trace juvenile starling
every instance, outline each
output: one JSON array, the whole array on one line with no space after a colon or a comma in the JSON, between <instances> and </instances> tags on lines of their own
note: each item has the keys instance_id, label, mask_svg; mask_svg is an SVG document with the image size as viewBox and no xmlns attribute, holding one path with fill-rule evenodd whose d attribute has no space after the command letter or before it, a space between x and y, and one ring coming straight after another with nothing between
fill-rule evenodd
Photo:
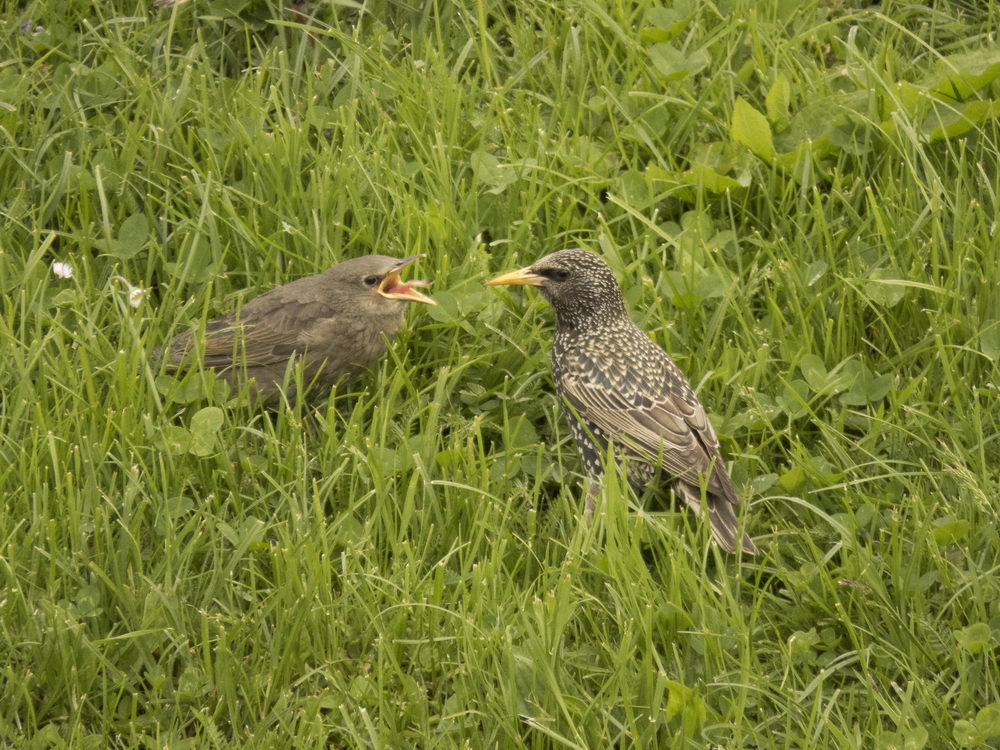
<instances>
[{"instance_id":1,"label":"juvenile starling","mask_svg":"<svg viewBox=\"0 0 1000 750\"><path fill-rule=\"evenodd\" d=\"M633 323L614 275L604 261L589 251L569 248L549 255L528 267L491 279L487 285L522 284L536 286L556 311L557 325L551 355L554 380L590 481L586 501L587 511L592 510L604 469L602 461L611 440L618 456L625 456L629 482L640 487L650 482L661 467L672 479L680 497L696 512L700 511L704 483L712 534L717 543L728 552L735 552L739 535L737 513L741 500L724 465L716 436L704 409L681 372L667 354ZM745 553L756 554L758 549L745 534L740 545Z\"/></svg>"},{"instance_id":2,"label":"juvenile starling","mask_svg":"<svg viewBox=\"0 0 1000 750\"><path fill-rule=\"evenodd\" d=\"M415 255L402 260L380 255L369 255L341 262L322 273L292 281L250 300L238 311L206 323L202 343L196 343L196 329L181 334L153 356L162 356L173 369L191 365L195 356L201 356L204 366L216 369L234 387L253 378L253 393L260 402L276 402L292 357L303 363L303 381L310 386L309 397L324 397L334 385L356 378L386 352L386 344L403 326L406 302L437 303L414 288L429 286L426 280L401 281L400 271L424 255ZM286 391L291 399L295 389L289 385Z\"/></svg>"}]
</instances>

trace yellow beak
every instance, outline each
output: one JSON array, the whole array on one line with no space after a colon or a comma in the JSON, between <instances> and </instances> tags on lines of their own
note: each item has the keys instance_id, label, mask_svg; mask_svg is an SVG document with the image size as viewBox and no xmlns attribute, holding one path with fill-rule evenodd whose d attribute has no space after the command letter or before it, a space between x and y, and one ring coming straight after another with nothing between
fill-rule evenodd
<instances>
[{"instance_id":1,"label":"yellow beak","mask_svg":"<svg viewBox=\"0 0 1000 750\"><path fill-rule=\"evenodd\" d=\"M414 287L429 287L430 281L416 279L404 283L399 276L403 270L417 260L426 257L424 254L418 254L401 260L397 267L388 273L379 285L378 291L384 298L397 299L413 302L419 302L431 305L437 305L436 301L419 291Z\"/></svg>"},{"instance_id":2,"label":"yellow beak","mask_svg":"<svg viewBox=\"0 0 1000 750\"><path fill-rule=\"evenodd\" d=\"M498 276L486 282L486 286L515 285L522 285L541 286L547 278L533 272L529 266L521 269Z\"/></svg>"}]
</instances>

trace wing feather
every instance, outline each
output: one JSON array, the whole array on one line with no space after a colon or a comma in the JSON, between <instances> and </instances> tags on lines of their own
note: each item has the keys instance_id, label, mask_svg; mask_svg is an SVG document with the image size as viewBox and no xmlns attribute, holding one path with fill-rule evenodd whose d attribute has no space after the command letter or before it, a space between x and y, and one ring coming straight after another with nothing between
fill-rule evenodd
<instances>
[{"instance_id":1,"label":"wing feather","mask_svg":"<svg viewBox=\"0 0 1000 750\"><path fill-rule=\"evenodd\" d=\"M232 365L234 356L239 360L244 357L247 366L265 366L284 363L291 354L305 348L309 328L328 320L335 312L319 301L305 301L275 300L276 304L252 304L267 301L265 296L244 307L239 316L231 314L206 323L202 346L204 365L211 367L226 367ZM177 336L167 349L167 361L176 367L185 364L195 349L196 330L191 330Z\"/></svg>"},{"instance_id":2,"label":"wing feather","mask_svg":"<svg viewBox=\"0 0 1000 750\"><path fill-rule=\"evenodd\" d=\"M569 405L585 422L608 434L618 444L654 466L660 466L671 475L697 488L700 474L707 478L707 489L729 499L736 506L741 501L724 467L718 442L704 409L673 362L656 346L645 349L646 358L641 369L628 360L609 365L577 352L567 352L561 360L559 377L561 390Z\"/></svg>"}]
</instances>

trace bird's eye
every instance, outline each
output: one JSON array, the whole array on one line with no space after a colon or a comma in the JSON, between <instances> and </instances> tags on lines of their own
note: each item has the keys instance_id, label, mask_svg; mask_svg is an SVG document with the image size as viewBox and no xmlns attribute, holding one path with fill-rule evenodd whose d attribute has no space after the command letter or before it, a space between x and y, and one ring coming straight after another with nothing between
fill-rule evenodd
<instances>
[{"instance_id":1,"label":"bird's eye","mask_svg":"<svg viewBox=\"0 0 1000 750\"><path fill-rule=\"evenodd\" d=\"M563 282L567 280L570 274L570 272L564 269L553 269L546 274L550 279L551 279L557 282Z\"/></svg>"},{"instance_id":2,"label":"bird's eye","mask_svg":"<svg viewBox=\"0 0 1000 750\"><path fill-rule=\"evenodd\" d=\"M378 283L379 279L376 275L369 275L363 278L363 282L366 286L370 287L374 287Z\"/></svg>"}]
</instances>

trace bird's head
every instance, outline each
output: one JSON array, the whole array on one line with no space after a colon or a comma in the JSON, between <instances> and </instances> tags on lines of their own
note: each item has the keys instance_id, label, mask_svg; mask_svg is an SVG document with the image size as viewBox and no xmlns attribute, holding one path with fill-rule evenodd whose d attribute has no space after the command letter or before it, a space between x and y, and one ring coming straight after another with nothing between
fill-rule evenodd
<instances>
[{"instance_id":1,"label":"bird's head","mask_svg":"<svg viewBox=\"0 0 1000 750\"><path fill-rule=\"evenodd\" d=\"M490 286L509 285L528 285L537 287L554 308L561 323L570 323L589 318L613 318L626 313L620 288L610 268L599 256L589 251L577 248L563 250L547 255L529 266L494 278L485 283Z\"/></svg>"},{"instance_id":2,"label":"bird's head","mask_svg":"<svg viewBox=\"0 0 1000 750\"><path fill-rule=\"evenodd\" d=\"M400 277L404 269L426 255L420 254L401 259L380 255L369 255L345 261L330 269L330 273L335 275L339 284L351 291L359 306L386 311L401 311L404 302L419 302L432 305L438 304L431 298L417 290L418 287L427 288L430 282L420 279L404 281Z\"/></svg>"}]
</instances>

